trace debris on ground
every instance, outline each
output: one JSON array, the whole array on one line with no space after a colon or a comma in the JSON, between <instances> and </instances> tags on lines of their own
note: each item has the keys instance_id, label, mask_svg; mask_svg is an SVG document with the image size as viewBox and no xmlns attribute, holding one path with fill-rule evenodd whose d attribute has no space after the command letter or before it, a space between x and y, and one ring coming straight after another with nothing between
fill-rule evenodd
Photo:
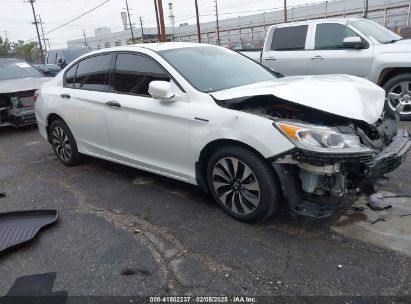
<instances>
[{"instance_id":1,"label":"debris on ground","mask_svg":"<svg viewBox=\"0 0 411 304\"><path fill-rule=\"evenodd\" d=\"M336 267L338 267L338 269L342 269L343 266L340 264Z\"/></svg>"},{"instance_id":2,"label":"debris on ground","mask_svg":"<svg viewBox=\"0 0 411 304\"><path fill-rule=\"evenodd\" d=\"M0 213L0 254L18 246L20 246L32 240L40 230L55 223L58 217L58 210L33 210L31 211L19 211L3 213Z\"/></svg>"},{"instance_id":3,"label":"debris on ground","mask_svg":"<svg viewBox=\"0 0 411 304\"><path fill-rule=\"evenodd\" d=\"M371 209L375 211L379 211L388 209L392 208L392 205L389 204L384 201L384 195L380 193L377 192L369 196L367 206L371 208Z\"/></svg>"},{"instance_id":4,"label":"debris on ground","mask_svg":"<svg viewBox=\"0 0 411 304\"><path fill-rule=\"evenodd\" d=\"M352 210L358 212L362 212L366 209L364 207L352 206Z\"/></svg>"},{"instance_id":5,"label":"debris on ground","mask_svg":"<svg viewBox=\"0 0 411 304\"><path fill-rule=\"evenodd\" d=\"M0 199L2 197L6 197L6 194L4 192L0 192Z\"/></svg>"},{"instance_id":6,"label":"debris on ground","mask_svg":"<svg viewBox=\"0 0 411 304\"><path fill-rule=\"evenodd\" d=\"M371 225L373 225L379 222L384 222L387 220L385 218L381 216L381 217L378 218L372 222L371 221Z\"/></svg>"},{"instance_id":7,"label":"debris on ground","mask_svg":"<svg viewBox=\"0 0 411 304\"><path fill-rule=\"evenodd\" d=\"M18 277L4 298L0 298L1 303L3 299L5 303L36 303L40 304L47 303L64 304L67 300L67 291L61 291L53 292L52 289L56 276L56 273L51 273L39 274L21 277Z\"/></svg>"}]
</instances>

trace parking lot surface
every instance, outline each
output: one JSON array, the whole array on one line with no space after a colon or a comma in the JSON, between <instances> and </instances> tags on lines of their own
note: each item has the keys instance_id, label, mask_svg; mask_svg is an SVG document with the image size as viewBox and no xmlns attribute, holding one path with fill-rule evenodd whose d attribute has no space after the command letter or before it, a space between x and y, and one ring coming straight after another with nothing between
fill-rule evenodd
<instances>
[{"instance_id":1,"label":"parking lot surface","mask_svg":"<svg viewBox=\"0 0 411 304\"><path fill-rule=\"evenodd\" d=\"M354 198L345 199L339 211L329 219L315 219L302 217L283 210L268 221L252 225L239 222L229 217L217 206L209 195L203 193L197 187L120 165L88 157L84 164L72 168L63 166L55 156L49 144L41 138L35 126L18 129L6 128L0 130L0 192L5 192L6 197L0 199L0 212L35 209L59 209L59 220L57 224L41 232L33 242L0 257L0 296L6 294L17 277L41 273L57 272L54 290L67 290L69 295L299 295L408 295L411 290L411 256L340 234L331 229L345 211L351 208ZM383 190L402 195L411 195L411 157L402 166L390 175L390 180ZM411 123L403 123L405 127L411 130ZM408 219L411 226L411 215Z\"/></svg>"}]
</instances>

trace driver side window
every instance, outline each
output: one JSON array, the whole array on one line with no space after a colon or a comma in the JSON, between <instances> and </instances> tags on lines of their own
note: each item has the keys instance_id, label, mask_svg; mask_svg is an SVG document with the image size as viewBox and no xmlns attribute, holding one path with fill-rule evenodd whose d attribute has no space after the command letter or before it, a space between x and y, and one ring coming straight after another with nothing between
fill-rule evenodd
<instances>
[{"instance_id":1,"label":"driver side window","mask_svg":"<svg viewBox=\"0 0 411 304\"><path fill-rule=\"evenodd\" d=\"M328 50L339 49L344 48L343 44L343 40L348 37L358 37L360 36L348 27L344 25L335 23L326 23L322 24L317 24L316 28L315 43L315 50Z\"/></svg>"},{"instance_id":2,"label":"driver side window","mask_svg":"<svg viewBox=\"0 0 411 304\"><path fill-rule=\"evenodd\" d=\"M120 53L117 56L114 74L114 91L120 93L146 96L151 97L148 91L149 83L154 80L170 81L170 78L163 67L155 61L143 55Z\"/></svg>"}]
</instances>

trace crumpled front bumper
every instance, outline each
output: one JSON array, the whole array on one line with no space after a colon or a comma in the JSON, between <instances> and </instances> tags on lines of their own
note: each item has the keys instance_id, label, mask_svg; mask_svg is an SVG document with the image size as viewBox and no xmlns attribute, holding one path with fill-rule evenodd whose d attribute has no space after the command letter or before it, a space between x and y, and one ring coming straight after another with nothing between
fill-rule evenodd
<instances>
[{"instance_id":1,"label":"crumpled front bumper","mask_svg":"<svg viewBox=\"0 0 411 304\"><path fill-rule=\"evenodd\" d=\"M11 122L15 127L27 125L36 123L36 119L35 114L34 107L24 107L22 108L14 109L10 111L10 120Z\"/></svg>"},{"instance_id":2,"label":"crumpled front bumper","mask_svg":"<svg viewBox=\"0 0 411 304\"><path fill-rule=\"evenodd\" d=\"M404 162L411 147L411 140L409 132L406 130L399 129L392 143L369 161L365 163L364 172L364 176L370 177L381 176L396 169Z\"/></svg>"}]
</instances>

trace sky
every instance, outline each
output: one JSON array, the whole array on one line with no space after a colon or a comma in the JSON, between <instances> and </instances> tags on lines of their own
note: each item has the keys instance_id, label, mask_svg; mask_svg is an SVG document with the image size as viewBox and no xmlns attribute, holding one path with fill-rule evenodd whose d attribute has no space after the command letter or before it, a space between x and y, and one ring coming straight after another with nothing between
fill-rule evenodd
<instances>
[{"instance_id":1,"label":"sky","mask_svg":"<svg viewBox=\"0 0 411 304\"><path fill-rule=\"evenodd\" d=\"M94 36L94 29L105 26L111 28L112 32L121 31L123 27L120 13L126 9L125 0L110 0L93 11L67 25L48 34L45 34L108 0L37 0L34 4L36 15L40 15L45 35L48 39L52 48L66 47L67 40L82 38L84 29L86 36ZM6 33L9 41L23 40L28 41L37 41L36 30L33 21L33 15L30 3L22 0L0 0L0 36L5 39ZM283 0L218 0L219 19L224 19L279 9L283 7ZM166 26L170 26L168 3L172 1L175 18L175 25L177 26L182 23L195 23L195 9L194 0L163 0L163 9ZM156 27L154 0L128 0L132 21L138 28L140 15L143 21L143 27ZM215 0L198 0L200 22L215 21ZM287 0L288 6L302 5L312 3L324 2L324 0Z\"/></svg>"}]
</instances>

